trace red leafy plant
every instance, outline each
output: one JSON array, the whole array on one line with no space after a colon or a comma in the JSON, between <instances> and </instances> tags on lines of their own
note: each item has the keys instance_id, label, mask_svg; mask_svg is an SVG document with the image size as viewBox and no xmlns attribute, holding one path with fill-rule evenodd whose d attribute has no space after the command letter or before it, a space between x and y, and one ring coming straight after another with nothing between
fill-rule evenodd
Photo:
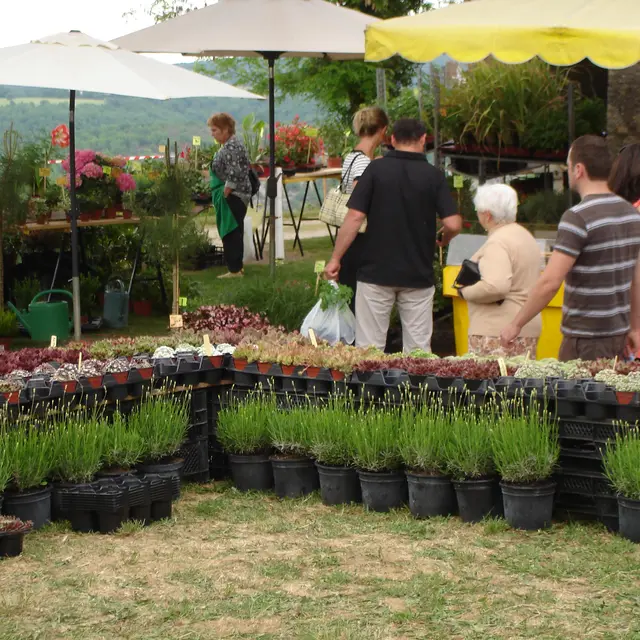
<instances>
[{"instance_id":1,"label":"red leafy plant","mask_svg":"<svg viewBox=\"0 0 640 640\"><path fill-rule=\"evenodd\" d=\"M214 333L218 339L218 332L225 332L223 343L238 344L247 330L252 329L264 332L271 326L268 320L263 314L253 313L245 307L238 307L234 305L218 305L214 306L204 306L191 313L184 313L183 318L184 329L190 329L198 333Z\"/></svg>"},{"instance_id":2,"label":"red leafy plant","mask_svg":"<svg viewBox=\"0 0 640 640\"><path fill-rule=\"evenodd\" d=\"M23 521L18 518L7 516L0 516L0 535L4 535L26 533L32 529L33 525L32 521Z\"/></svg>"}]
</instances>

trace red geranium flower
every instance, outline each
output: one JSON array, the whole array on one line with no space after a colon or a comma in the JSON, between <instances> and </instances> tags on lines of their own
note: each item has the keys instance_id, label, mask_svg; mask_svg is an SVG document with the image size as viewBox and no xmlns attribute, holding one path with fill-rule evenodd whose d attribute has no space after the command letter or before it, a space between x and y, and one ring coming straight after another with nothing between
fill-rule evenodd
<instances>
[{"instance_id":1,"label":"red geranium flower","mask_svg":"<svg viewBox=\"0 0 640 640\"><path fill-rule=\"evenodd\" d=\"M63 148L69 147L70 141L70 136L68 128L65 124L61 124L54 128L51 133L51 142L53 146L57 146Z\"/></svg>"}]
</instances>

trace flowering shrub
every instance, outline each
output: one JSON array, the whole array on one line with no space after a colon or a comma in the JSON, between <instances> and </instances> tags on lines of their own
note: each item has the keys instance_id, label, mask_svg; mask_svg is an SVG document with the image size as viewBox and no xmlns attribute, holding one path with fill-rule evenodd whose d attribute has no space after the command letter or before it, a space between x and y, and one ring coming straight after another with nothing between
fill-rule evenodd
<instances>
[{"instance_id":1,"label":"flowering shrub","mask_svg":"<svg viewBox=\"0 0 640 640\"><path fill-rule=\"evenodd\" d=\"M316 130L305 122L301 121L297 115L291 124L276 123L275 140L275 148L276 164L283 166L297 166L309 164L313 160L314 156L322 152L323 143Z\"/></svg>"},{"instance_id":2,"label":"flowering shrub","mask_svg":"<svg viewBox=\"0 0 640 640\"><path fill-rule=\"evenodd\" d=\"M223 342L236 345L242 338L244 333L248 330L266 331L270 326L268 319L263 315L258 313L252 313L246 308L233 305L218 305L216 306L203 306L191 313L184 314L183 319L184 328L199 332L206 332L225 333Z\"/></svg>"}]
</instances>

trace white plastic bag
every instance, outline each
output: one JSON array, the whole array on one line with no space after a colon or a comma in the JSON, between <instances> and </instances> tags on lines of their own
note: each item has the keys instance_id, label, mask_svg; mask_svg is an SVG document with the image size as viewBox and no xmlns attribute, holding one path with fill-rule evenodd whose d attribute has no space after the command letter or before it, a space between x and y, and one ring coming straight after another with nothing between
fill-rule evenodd
<instances>
[{"instance_id":1,"label":"white plastic bag","mask_svg":"<svg viewBox=\"0 0 640 640\"><path fill-rule=\"evenodd\" d=\"M340 308L336 306L323 310L321 307L323 301L319 300L305 318L301 327L301 334L308 338L309 333L309 329L313 329L317 338L325 340L332 345L334 345L341 341L346 344L353 344L355 341L355 316L349 307ZM330 282L333 286L337 286L334 282Z\"/></svg>"}]
</instances>

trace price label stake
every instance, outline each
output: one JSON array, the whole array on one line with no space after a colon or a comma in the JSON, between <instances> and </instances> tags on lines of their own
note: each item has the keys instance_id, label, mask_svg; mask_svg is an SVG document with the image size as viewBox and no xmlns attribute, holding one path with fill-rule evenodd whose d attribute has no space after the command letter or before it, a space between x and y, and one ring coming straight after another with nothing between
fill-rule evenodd
<instances>
[{"instance_id":1,"label":"price label stake","mask_svg":"<svg viewBox=\"0 0 640 640\"><path fill-rule=\"evenodd\" d=\"M108 176L110 176L112 173L112 168L109 166L104 166L103 169L103 173Z\"/></svg>"},{"instance_id":2,"label":"price label stake","mask_svg":"<svg viewBox=\"0 0 640 640\"><path fill-rule=\"evenodd\" d=\"M67 184L67 180L65 177L61 176L56 179L56 184L60 186L64 186Z\"/></svg>"},{"instance_id":3,"label":"price label stake","mask_svg":"<svg viewBox=\"0 0 640 640\"><path fill-rule=\"evenodd\" d=\"M188 299L185 297L179 297L179 306L182 307L186 307L188 303Z\"/></svg>"},{"instance_id":4,"label":"price label stake","mask_svg":"<svg viewBox=\"0 0 640 640\"><path fill-rule=\"evenodd\" d=\"M321 274L324 270L326 266L326 262L321 260L322 261L316 261L314 267L314 273L319 274Z\"/></svg>"},{"instance_id":5,"label":"price label stake","mask_svg":"<svg viewBox=\"0 0 640 640\"><path fill-rule=\"evenodd\" d=\"M50 341L50 348L56 348L57 346L57 337L56 335L52 335Z\"/></svg>"},{"instance_id":6,"label":"price label stake","mask_svg":"<svg viewBox=\"0 0 640 640\"><path fill-rule=\"evenodd\" d=\"M164 145L159 145L158 149L159 153L160 153L164 154L166 150L166 146Z\"/></svg>"},{"instance_id":7,"label":"price label stake","mask_svg":"<svg viewBox=\"0 0 640 640\"><path fill-rule=\"evenodd\" d=\"M503 358L498 358L498 362L500 373L502 377L506 377L508 374L506 364Z\"/></svg>"},{"instance_id":8,"label":"price label stake","mask_svg":"<svg viewBox=\"0 0 640 640\"><path fill-rule=\"evenodd\" d=\"M209 336L208 334L204 334L203 338L204 346L204 351L206 356L211 356L212 354L212 347Z\"/></svg>"},{"instance_id":9,"label":"price label stake","mask_svg":"<svg viewBox=\"0 0 640 640\"><path fill-rule=\"evenodd\" d=\"M78 362L78 370L80 371L82 367L82 352L79 353Z\"/></svg>"},{"instance_id":10,"label":"price label stake","mask_svg":"<svg viewBox=\"0 0 640 640\"><path fill-rule=\"evenodd\" d=\"M183 320L182 315L178 314L173 314L169 316L170 324L170 328L173 329L178 329L183 327Z\"/></svg>"},{"instance_id":11,"label":"price label stake","mask_svg":"<svg viewBox=\"0 0 640 640\"><path fill-rule=\"evenodd\" d=\"M39 176L42 177L49 177L51 174L51 169L47 167L43 168L39 168Z\"/></svg>"},{"instance_id":12,"label":"price label stake","mask_svg":"<svg viewBox=\"0 0 640 640\"><path fill-rule=\"evenodd\" d=\"M459 175L454 175L453 180L453 185L455 189L462 189L464 186L464 181L463 176Z\"/></svg>"},{"instance_id":13,"label":"price label stake","mask_svg":"<svg viewBox=\"0 0 640 640\"><path fill-rule=\"evenodd\" d=\"M192 146L197 147L201 146L201 137L199 136L193 136L192 142Z\"/></svg>"},{"instance_id":14,"label":"price label stake","mask_svg":"<svg viewBox=\"0 0 640 640\"><path fill-rule=\"evenodd\" d=\"M318 345L314 330L313 329L309 329L309 337L311 342L313 346L317 348L319 346Z\"/></svg>"}]
</instances>

